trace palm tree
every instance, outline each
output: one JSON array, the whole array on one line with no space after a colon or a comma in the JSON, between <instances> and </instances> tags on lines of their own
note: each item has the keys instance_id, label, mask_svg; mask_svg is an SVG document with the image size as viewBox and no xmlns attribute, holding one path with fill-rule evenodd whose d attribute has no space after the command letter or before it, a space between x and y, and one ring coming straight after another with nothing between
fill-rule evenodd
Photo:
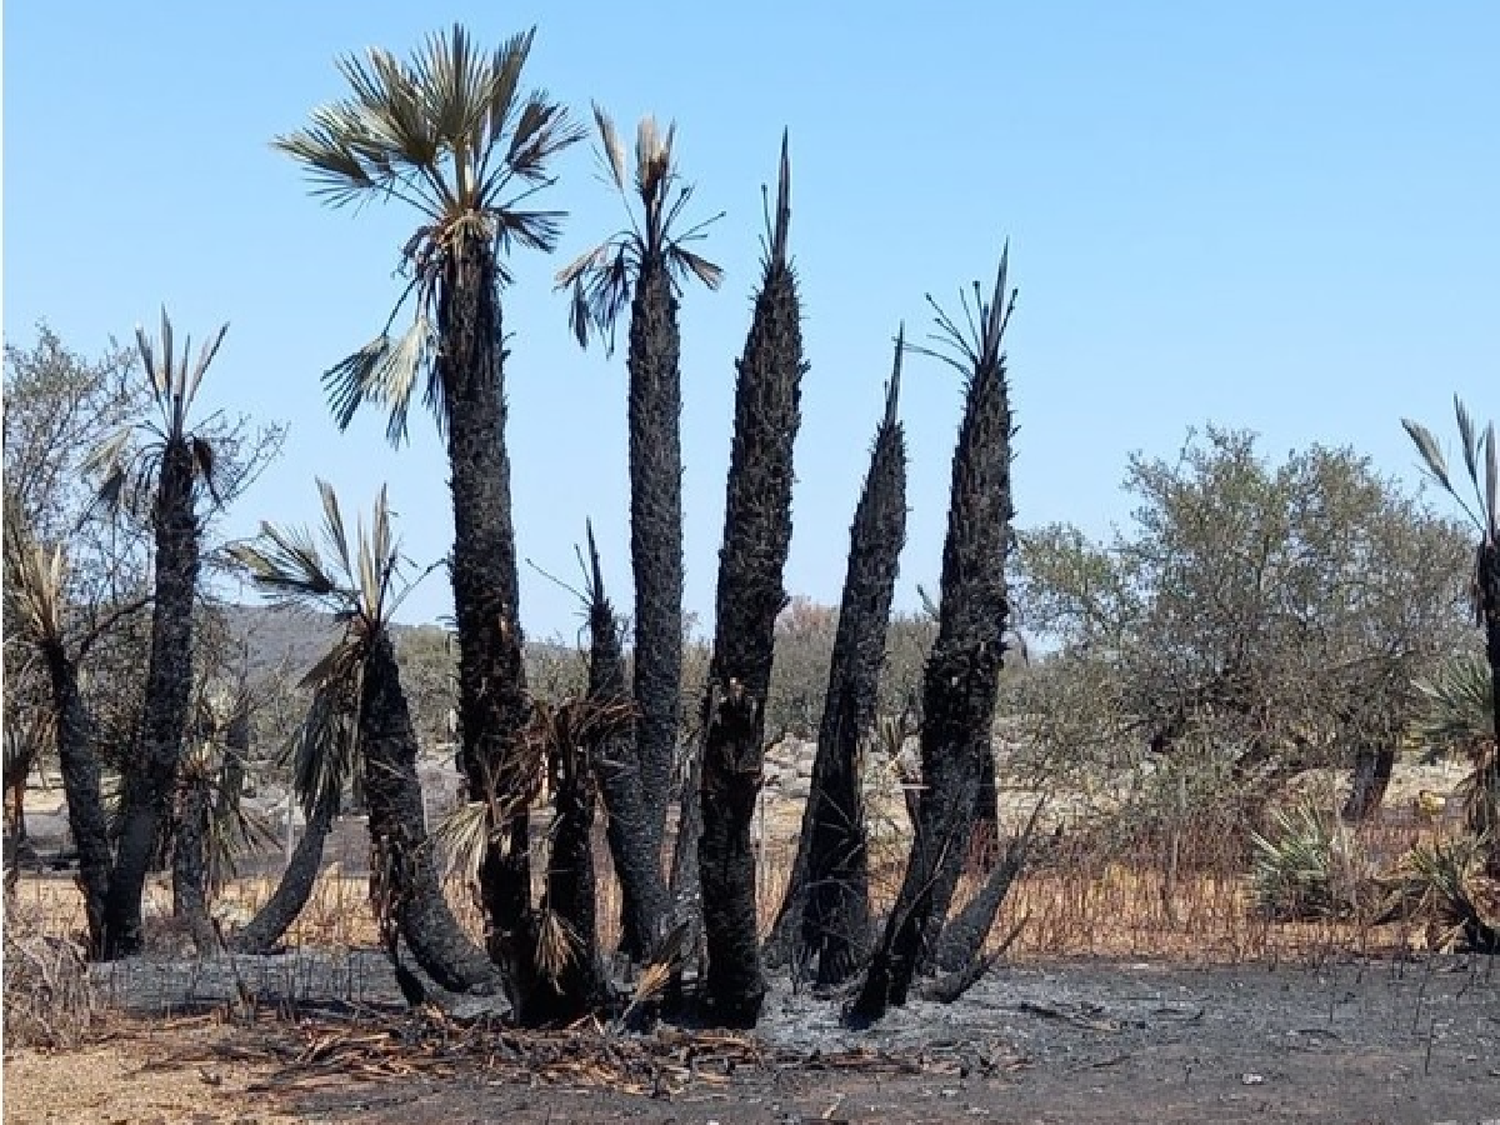
<instances>
[{"instance_id":1,"label":"palm tree","mask_svg":"<svg viewBox=\"0 0 1500 1125\"><path fill-rule=\"evenodd\" d=\"M1467 407L1455 396L1455 411L1467 476L1475 494L1472 506L1457 489L1439 445L1430 430L1415 421L1403 419L1403 426L1416 445L1428 474L1454 499L1478 532L1475 567L1471 586L1476 624L1484 631L1491 684L1490 701L1492 726L1496 743L1500 745L1500 495L1500 451L1493 422L1479 435ZM1500 755L1493 754L1479 763L1475 779L1476 793L1483 796L1474 802L1476 831L1490 836L1490 867L1500 873Z\"/></svg>"},{"instance_id":2,"label":"palm tree","mask_svg":"<svg viewBox=\"0 0 1500 1125\"><path fill-rule=\"evenodd\" d=\"M699 862L707 956L707 998L715 1019L727 1026L754 1026L766 991L760 956L751 829L763 766L764 707L773 659L776 620L787 601L782 577L792 534L793 447L800 422L800 384L806 368L802 350L800 299L788 248L790 217L790 167L787 140L784 134L775 209L769 216L763 274L743 355L737 365L736 404L716 602L716 632L704 715Z\"/></svg>"},{"instance_id":3,"label":"palm tree","mask_svg":"<svg viewBox=\"0 0 1500 1125\"><path fill-rule=\"evenodd\" d=\"M767 952L788 958L798 970L816 957L819 984L840 984L853 973L865 950L869 931L868 860L862 789L862 752L874 729L887 632L906 526L906 450L903 430L897 415L904 333L898 333L883 417L876 431L869 467L851 528L848 560L810 790L791 877Z\"/></svg>"},{"instance_id":4,"label":"palm tree","mask_svg":"<svg viewBox=\"0 0 1500 1125\"><path fill-rule=\"evenodd\" d=\"M662 133L653 117L644 117L638 125L633 177L629 174L624 146L611 118L596 105L594 111L606 174L627 208L629 226L580 256L558 274L559 286L572 286L571 323L581 346L596 332L612 342L614 330L628 303L631 314L628 360L629 469L631 486L631 555L635 586L634 694L639 712L636 733L636 757L649 801L651 838L630 844L660 856L672 770L679 733L683 630L683 556L678 297L681 283L690 275L715 290L723 277L720 268L687 248L702 235L706 222L680 233L677 228L694 189L680 180L674 164L675 126ZM640 936L626 932L627 946L640 953ZM632 209L632 196L640 202L639 218Z\"/></svg>"},{"instance_id":5,"label":"palm tree","mask_svg":"<svg viewBox=\"0 0 1500 1125\"><path fill-rule=\"evenodd\" d=\"M124 774L121 826L106 912L105 957L133 954L141 948L141 899L163 826L167 823L192 707L194 614L203 525L199 508L204 495L217 504L214 448L204 434L190 428L190 414L203 379L229 328L221 325L192 360L190 337L177 354L171 321L163 309L159 343L137 328L137 344L155 411L153 418L121 428L91 453L85 468L101 472L97 502L113 514L125 509L146 513L155 538L155 583L151 640L137 750L131 768Z\"/></svg>"},{"instance_id":6,"label":"palm tree","mask_svg":"<svg viewBox=\"0 0 1500 1125\"><path fill-rule=\"evenodd\" d=\"M92 742L93 726L79 684L78 661L90 640L87 636L75 650L67 634L67 558L62 546L49 549L34 542L22 524L18 507L7 505L4 522L4 594L19 634L41 662L50 693L51 720L61 768L72 836L80 858L79 882L83 892L90 954L96 956L104 950L106 934L105 915L113 866L99 764Z\"/></svg>"},{"instance_id":7,"label":"palm tree","mask_svg":"<svg viewBox=\"0 0 1500 1125\"><path fill-rule=\"evenodd\" d=\"M1016 295L1007 289L1008 250L1002 256L992 297L985 302L976 282L972 309L966 300L967 331L938 309L940 351L931 352L957 369L966 381L965 407L953 461L950 504L941 575L938 634L924 671L921 742L923 788L912 847L902 885L851 1015L859 1021L878 1019L891 1004L904 1004L914 975L936 949L976 821L984 758L993 754L992 725L1009 615L1005 567L1012 536L1011 459L1012 422L1002 342Z\"/></svg>"},{"instance_id":8,"label":"palm tree","mask_svg":"<svg viewBox=\"0 0 1500 1125\"><path fill-rule=\"evenodd\" d=\"M375 906L392 954L397 936L404 938L420 966L446 989L467 990L493 986L495 967L463 934L444 898L426 832L420 785L416 769L417 743L389 631L391 618L412 585L397 588L398 550L392 536L384 488L378 496L368 530L360 520L352 548L335 492L320 480L324 517L322 549L308 532L263 523L259 543L237 543L231 550L274 604L330 611L344 632L304 680L323 703L309 717L330 727L305 732L305 747L335 751L335 757L303 768L324 775L316 784L303 779L302 792L328 794L339 786L348 761L347 738L337 726L350 721L364 765L364 789L369 812Z\"/></svg>"},{"instance_id":9,"label":"palm tree","mask_svg":"<svg viewBox=\"0 0 1500 1125\"><path fill-rule=\"evenodd\" d=\"M447 444L456 534L450 563L459 646L461 759L471 800L511 811L490 835L493 843L480 869L480 890L491 953L500 963L531 957L525 946L530 895L529 814L525 802L487 800L519 783L518 742L527 717L515 541L512 522L499 284L510 279L500 255L518 246L551 251L559 237L560 213L526 209L525 200L550 183L548 167L559 152L582 137L562 107L541 90L523 94L519 85L534 33L515 36L490 55L477 50L463 26L430 36L406 63L380 48L337 64L351 91L345 99L313 110L310 126L276 139L275 146L308 169L316 193L336 207L392 198L416 209L422 222L402 253L411 280L380 337L331 369L324 377L337 423L345 428L365 401L388 410L387 435L400 442L418 381ZM408 298L414 295L414 314L407 331L393 339L388 330Z\"/></svg>"},{"instance_id":10,"label":"palm tree","mask_svg":"<svg viewBox=\"0 0 1500 1125\"><path fill-rule=\"evenodd\" d=\"M286 750L292 769L292 791L301 803L306 817L306 826L272 895L233 940L237 952L252 954L269 954L301 913L310 898L321 865L324 846L341 810L343 791L359 769L357 728L358 702L351 682L330 681L319 685Z\"/></svg>"}]
</instances>

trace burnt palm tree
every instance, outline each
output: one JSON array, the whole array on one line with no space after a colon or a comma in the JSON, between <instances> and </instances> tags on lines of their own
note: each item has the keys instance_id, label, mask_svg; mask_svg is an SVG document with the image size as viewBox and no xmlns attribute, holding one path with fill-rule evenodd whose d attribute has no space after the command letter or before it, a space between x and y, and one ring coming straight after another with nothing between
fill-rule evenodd
<instances>
[{"instance_id":1,"label":"burnt palm tree","mask_svg":"<svg viewBox=\"0 0 1500 1125\"><path fill-rule=\"evenodd\" d=\"M848 560L811 784L793 871L768 951L788 958L799 969L816 957L819 984L839 984L852 975L864 954L869 930L868 861L862 790L862 754L874 728L888 626L906 523L906 454L903 430L897 416L903 337L899 333L883 416L875 435L870 464L851 527Z\"/></svg>"},{"instance_id":2,"label":"burnt palm tree","mask_svg":"<svg viewBox=\"0 0 1500 1125\"><path fill-rule=\"evenodd\" d=\"M1467 519L1475 526L1478 539L1471 588L1476 623L1484 632L1491 683L1491 717L1496 743L1500 745L1500 495L1500 450L1492 421L1480 435L1465 405L1455 397L1455 410L1466 474L1475 496L1472 505L1459 491L1435 437L1425 426L1405 418L1402 424L1417 447L1427 472L1458 504ZM1475 802L1474 827L1482 834L1490 834L1490 869L1500 872L1500 755L1490 755L1479 767L1475 780L1476 793L1482 796Z\"/></svg>"},{"instance_id":3,"label":"burnt palm tree","mask_svg":"<svg viewBox=\"0 0 1500 1125\"><path fill-rule=\"evenodd\" d=\"M787 141L784 135L774 211L770 211L763 273L744 353L737 366L735 419L716 601L716 632L705 707L701 791L701 833L698 854L708 964L706 997L714 1018L727 1026L754 1026L766 989L760 954L751 828L763 766L764 708L773 657L776 618L787 602L782 576L792 534L793 447L800 422L800 388L806 365L803 358L800 303L788 245L790 218L790 168Z\"/></svg>"},{"instance_id":4,"label":"burnt palm tree","mask_svg":"<svg viewBox=\"0 0 1500 1125\"><path fill-rule=\"evenodd\" d=\"M39 661L49 690L52 725L61 768L71 831L80 859L79 882L83 892L90 955L100 955L105 948L107 904L113 865L98 759L93 746L93 724L80 689L78 662L90 639L75 645L67 633L67 558L62 546L46 548L34 542L22 524L18 506L6 505L4 525L4 592L14 629L5 639L23 640Z\"/></svg>"},{"instance_id":5,"label":"burnt palm tree","mask_svg":"<svg viewBox=\"0 0 1500 1125\"><path fill-rule=\"evenodd\" d=\"M941 575L938 635L924 669L920 740L923 785L912 847L903 883L851 1015L856 1021L878 1019L891 1004L903 1005L916 972L933 954L960 874L976 820L985 757L993 754L992 724L1009 615L1005 568L1012 536L1011 457L1012 422L1002 343L1016 295L1007 289L1008 252L1002 256L992 297L986 302L976 283L971 307L965 302L967 330L938 308L938 356L957 369L966 380L965 406L953 461L950 504Z\"/></svg>"},{"instance_id":6,"label":"burnt palm tree","mask_svg":"<svg viewBox=\"0 0 1500 1125\"><path fill-rule=\"evenodd\" d=\"M217 503L214 448L204 434L191 428L190 417L198 389L227 332L227 324L213 333L193 361L189 338L177 354L172 324L163 310L159 343L151 341L142 328L137 330L137 343L156 413L141 424L125 426L90 455L89 467L103 472L97 497L106 510L145 512L154 534L154 600L150 651L136 750L123 778L121 825L106 913L105 956L133 954L141 948L141 904L145 881L168 820L191 715L194 618L203 526L202 499Z\"/></svg>"},{"instance_id":7,"label":"burnt palm tree","mask_svg":"<svg viewBox=\"0 0 1500 1125\"><path fill-rule=\"evenodd\" d=\"M450 563L459 646L461 760L471 800L511 811L494 829L479 879L491 954L500 962L530 959L526 943L530 899L529 814L525 802L488 800L519 784L518 742L528 716L507 446L500 284L510 279L502 257L516 246L551 251L559 235L561 214L527 208L526 201L550 183L549 164L582 135L544 91L521 92L521 78L534 33L519 34L488 55L477 49L462 26L448 32L431 36L406 62L379 48L338 63L351 91L346 98L313 111L310 126L277 139L275 146L307 168L317 193L334 206L395 199L415 209L422 222L402 252L409 284L381 335L324 376L336 422L345 428L363 403L376 403L388 411L387 435L397 444L404 438L410 404L419 382L447 445L456 536ZM389 329L410 297L415 311L407 330L393 338Z\"/></svg>"},{"instance_id":8,"label":"burnt palm tree","mask_svg":"<svg viewBox=\"0 0 1500 1125\"><path fill-rule=\"evenodd\" d=\"M306 826L272 895L250 921L235 935L233 946L239 953L269 954L300 915L311 896L321 865L325 844L341 810L343 793L359 769L357 726L358 705L351 682L328 681L317 688L285 751L292 771L292 790L304 809Z\"/></svg>"},{"instance_id":9,"label":"burnt palm tree","mask_svg":"<svg viewBox=\"0 0 1500 1125\"><path fill-rule=\"evenodd\" d=\"M629 846L650 848L659 859L680 722L683 574L680 349L678 298L682 282L691 275L712 290L721 282L721 269L689 249L707 224L679 230L694 189L680 181L674 162L675 126L662 133L653 117L643 117L637 129L633 176L628 169L625 147L611 119L596 105L594 112L607 177L626 205L630 226L578 257L558 274L559 285L572 287L570 322L582 346L596 333L610 340L627 305L630 309L628 418L631 495L631 556L635 586L634 693L638 710L635 752L649 804L651 838ZM627 945L639 953L640 936L627 931ZM627 925L633 909L626 903Z\"/></svg>"},{"instance_id":10,"label":"burnt palm tree","mask_svg":"<svg viewBox=\"0 0 1500 1125\"><path fill-rule=\"evenodd\" d=\"M231 550L274 604L330 611L343 630L333 646L310 670L305 681L321 704L309 718L330 728L304 732L306 750L333 751L334 756L303 768L322 775L315 783L304 778L300 790L328 798L339 786L351 755L341 723L350 722L363 766L371 845L372 897L388 948L394 957L397 937L404 938L419 965L443 987L454 990L484 989L495 985L495 966L464 936L444 898L426 829L420 784L416 768L417 742L389 631L391 618L412 585L398 586L398 548L392 536L384 488L377 499L368 529L359 522L352 547L335 492L320 480L324 517L322 546L306 531L263 524L259 542L236 544Z\"/></svg>"}]
</instances>

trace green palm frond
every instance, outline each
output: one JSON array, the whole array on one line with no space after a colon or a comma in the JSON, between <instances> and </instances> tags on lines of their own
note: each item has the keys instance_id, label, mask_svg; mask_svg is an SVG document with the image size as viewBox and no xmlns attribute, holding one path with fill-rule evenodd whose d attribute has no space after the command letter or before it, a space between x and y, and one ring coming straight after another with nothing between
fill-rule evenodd
<instances>
[{"instance_id":1,"label":"green palm frond","mask_svg":"<svg viewBox=\"0 0 1500 1125\"><path fill-rule=\"evenodd\" d=\"M1252 885L1258 906L1268 915L1279 920L1346 916L1356 910L1369 877L1357 853L1354 840L1344 825L1308 804L1300 804L1290 809L1274 810L1268 834L1250 833L1255 855L1252 870Z\"/></svg>"},{"instance_id":2,"label":"green palm frond","mask_svg":"<svg viewBox=\"0 0 1500 1125\"><path fill-rule=\"evenodd\" d=\"M1455 396L1454 405L1465 470L1474 491L1475 506L1471 506L1459 492L1437 439L1427 427L1411 419L1403 419L1402 424L1419 452L1423 468L1458 504L1465 515L1479 529L1485 545L1493 548L1500 537L1500 513L1497 509L1497 493L1500 489L1500 455L1493 423L1488 424L1483 432L1478 434L1473 417L1463 402Z\"/></svg>"},{"instance_id":3,"label":"green palm frond","mask_svg":"<svg viewBox=\"0 0 1500 1125\"><path fill-rule=\"evenodd\" d=\"M510 281L502 257L517 247L552 251L560 235L562 213L526 207L529 197L550 182L548 168L558 154L585 135L543 90L521 93L521 78L535 31L515 35L490 55L478 50L466 28L455 24L450 30L429 36L405 62L380 47L336 64L349 89L346 98L313 110L307 127L275 138L272 145L304 167L316 195L335 207L391 198L416 208L427 221L403 251L414 278L395 311L415 287L418 307L410 328L393 342L388 331L328 371L323 378L338 425L347 426L361 404L379 404L389 411L387 437L395 445L404 439L413 390L426 372L426 403L444 426L447 404L436 377L428 318L444 263L475 235L495 246L497 280Z\"/></svg>"},{"instance_id":4,"label":"green palm frond","mask_svg":"<svg viewBox=\"0 0 1500 1125\"><path fill-rule=\"evenodd\" d=\"M1421 704L1411 732L1432 756L1456 753L1471 757L1485 742L1493 742L1493 680L1486 660L1476 653L1450 660L1431 675L1415 682Z\"/></svg>"},{"instance_id":5,"label":"green palm frond","mask_svg":"<svg viewBox=\"0 0 1500 1125\"><path fill-rule=\"evenodd\" d=\"M682 231L679 222L693 195L692 185L681 182L674 156L675 124L662 131L653 116L643 116L637 127L633 174L627 170L625 146L611 117L596 103L593 108L600 160L609 181L625 205L629 226L580 255L556 274L557 288L571 288L570 327L583 347L595 333L612 349L615 329L644 270L653 264L665 269L674 289L690 274L710 289L718 289L723 275L720 267L688 249L722 213Z\"/></svg>"}]
</instances>

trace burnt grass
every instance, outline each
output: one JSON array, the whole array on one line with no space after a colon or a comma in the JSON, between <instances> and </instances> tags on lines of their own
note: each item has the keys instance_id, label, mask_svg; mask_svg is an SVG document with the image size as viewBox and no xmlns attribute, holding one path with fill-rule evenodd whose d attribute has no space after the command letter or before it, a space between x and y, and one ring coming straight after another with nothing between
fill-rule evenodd
<instances>
[{"instance_id":1,"label":"burnt grass","mask_svg":"<svg viewBox=\"0 0 1500 1125\"><path fill-rule=\"evenodd\" d=\"M469 1034L481 1048L425 1066L410 1026L424 1017L402 1014L394 981L378 952L320 953L306 950L277 958L236 958L234 963L135 959L94 970L108 1003L146 1021L203 1009L234 997L237 977L256 993L263 1016L244 1035L281 1041L287 1068L266 1089L280 1108L318 1120L457 1125L480 1121L847 1122L993 1121L998 1122L1244 1121L1425 1122L1500 1120L1500 977L1492 958L1451 956L1216 966L1113 960L1030 962L999 967L955 1004L916 1000L864 1032L843 1027L839 1001L797 991L775 978L756 1032L732 1037L673 1029L603 1044L596 1029L576 1032L586 1053L657 1052L662 1062L655 1084L552 1074L544 1067L498 1066L506 1041L499 1029ZM299 1052L331 1026L349 1031L386 1028L396 1072L370 1078L355 1067L299 1071ZM425 1036L451 1039L453 1024Z\"/></svg>"}]
</instances>

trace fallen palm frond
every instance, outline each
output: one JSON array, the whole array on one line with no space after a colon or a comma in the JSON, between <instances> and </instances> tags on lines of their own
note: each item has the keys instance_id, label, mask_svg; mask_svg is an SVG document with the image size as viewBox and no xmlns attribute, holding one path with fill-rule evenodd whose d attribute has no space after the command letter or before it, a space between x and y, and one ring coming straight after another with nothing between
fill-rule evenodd
<instances>
[{"instance_id":1,"label":"fallen palm frond","mask_svg":"<svg viewBox=\"0 0 1500 1125\"><path fill-rule=\"evenodd\" d=\"M279 1066L267 1079L249 1087L247 1092L260 1093L349 1082L403 1080L419 1075L432 1079L450 1078L483 1066L487 1081L549 1087L603 1088L639 1096L672 1097L691 1087L722 1087L735 1072L817 1071L866 1075L957 1076L964 1073L995 1075L1027 1065L1025 1059L984 1044L929 1046L917 1051L862 1048L828 1051L775 1048L748 1036L711 1032L662 1031L654 1035L617 1035L600 1029L592 1019L561 1031L523 1032L502 1026L492 1017L461 1021L429 1007L400 1016L381 1015L354 1023L327 1018L303 1021L293 1029L279 1023L263 1022L218 1049L237 1062L263 1060Z\"/></svg>"},{"instance_id":2,"label":"fallen palm frond","mask_svg":"<svg viewBox=\"0 0 1500 1125\"><path fill-rule=\"evenodd\" d=\"M3 1002L3 1033L7 1051L17 1047L57 1049L76 1046L96 1021L101 1004L89 977L83 949L72 941L45 932L28 911L6 905L3 932L4 981Z\"/></svg>"}]
</instances>

